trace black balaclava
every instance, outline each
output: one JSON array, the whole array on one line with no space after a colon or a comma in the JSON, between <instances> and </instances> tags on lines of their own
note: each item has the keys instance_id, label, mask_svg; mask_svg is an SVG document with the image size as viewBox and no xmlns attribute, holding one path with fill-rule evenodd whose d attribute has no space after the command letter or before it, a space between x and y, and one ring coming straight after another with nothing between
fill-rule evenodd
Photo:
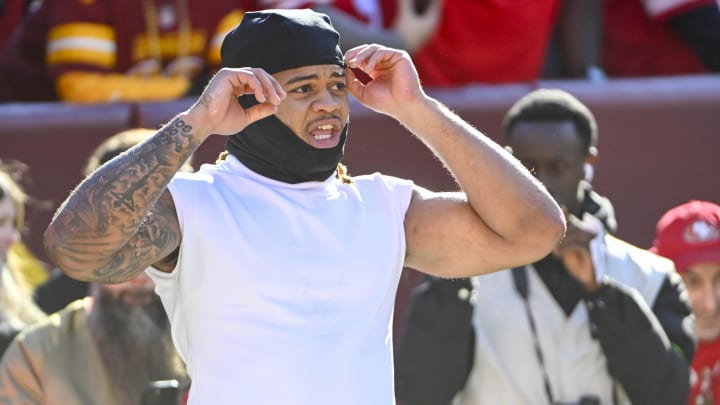
<instances>
[{"instance_id":1,"label":"black balaclava","mask_svg":"<svg viewBox=\"0 0 720 405\"><path fill-rule=\"evenodd\" d=\"M242 22L224 38L221 50L221 62L223 67L259 67L271 74L288 69L312 65L333 64L344 67L343 56L338 44L339 36L326 15L307 9L303 10L269 10L245 13ZM288 127L273 115L249 125L242 131L229 137L226 146L227 151L252 170L264 176L288 183L297 183L309 181L324 181L333 174L343 155L348 126L343 128L338 145L334 148L324 149L315 148L304 142ZM244 109L257 103L253 94L237 98Z\"/></svg>"}]
</instances>

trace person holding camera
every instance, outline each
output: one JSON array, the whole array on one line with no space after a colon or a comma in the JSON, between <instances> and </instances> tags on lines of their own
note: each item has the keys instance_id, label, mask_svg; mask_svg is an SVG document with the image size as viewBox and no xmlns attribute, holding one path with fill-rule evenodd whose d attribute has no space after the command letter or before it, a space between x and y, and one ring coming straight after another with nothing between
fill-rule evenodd
<instances>
[{"instance_id":1,"label":"person holding camera","mask_svg":"<svg viewBox=\"0 0 720 405\"><path fill-rule=\"evenodd\" d=\"M515 156L532 171L567 212L567 235L551 254L535 263L469 279L452 280L429 277L414 290L396 354L396 391L405 405L447 405L455 396L459 405L498 404L617 404L684 404L689 390L689 364L694 351L691 317L685 290L670 261L610 235L616 226L612 205L590 187L592 165L597 157L597 129L593 115L579 100L563 90L539 88L519 100L507 113L504 124L507 144Z\"/></svg>"}]
</instances>

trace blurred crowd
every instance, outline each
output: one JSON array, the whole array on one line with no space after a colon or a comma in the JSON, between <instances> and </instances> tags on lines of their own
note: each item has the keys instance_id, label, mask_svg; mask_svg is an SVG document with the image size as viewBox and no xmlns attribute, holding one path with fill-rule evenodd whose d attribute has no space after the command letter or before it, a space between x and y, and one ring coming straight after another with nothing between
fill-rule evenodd
<instances>
[{"instance_id":1,"label":"blurred crowd","mask_svg":"<svg viewBox=\"0 0 720 405\"><path fill-rule=\"evenodd\" d=\"M612 203L591 188L597 136L593 114L569 93L540 91L520 100L506 115L505 137L515 156L532 169L575 222L568 234L592 246L584 264L575 251L551 256L525 268L469 280L424 279L414 293L396 360L398 397L407 405L509 403L671 403L720 404L720 205L695 200L669 210L658 222L654 246L648 250L629 246L613 236L616 226ZM243 19L243 12L269 8L311 8L329 15L340 34L343 50L371 41L407 51L415 62L423 86L434 87L531 82L542 79L575 79L601 83L610 78L678 75L720 72L720 2L709 0L314 0L0 0L0 103L31 102L95 103L174 100L199 94L221 65L220 51L223 38ZM181 404L191 382L172 343L167 317L146 273L118 285L93 284L71 279L50 263L41 262L23 243L25 196L20 165L0 162L0 383L0 403ZM89 158L85 175L155 132L138 129L111 135ZM583 377L569 365L551 363L563 353L585 359L574 367L604 366ZM517 386L526 377L512 362L528 367L543 378ZM497 305L508 300L499 319L481 308ZM607 389L610 397L583 396L584 391ZM542 300L528 298L528 288L543 292ZM516 348L521 334L529 341L525 352ZM500 327L511 322L527 322L531 327ZM596 265L587 277L588 260ZM531 313L529 305L547 310Z\"/></svg>"},{"instance_id":2,"label":"blurred crowd","mask_svg":"<svg viewBox=\"0 0 720 405\"><path fill-rule=\"evenodd\" d=\"M197 0L72 1L68 0L3 0L0 7L0 102L61 100L82 103L171 100L198 93L219 66L222 37L240 21L244 11L271 8L312 8L329 14L341 35L341 45L345 50L362 43L377 43L409 51L425 86L456 86L472 83L499 83L528 82L543 78L575 78L596 81L617 77L704 73L720 71L720 15L716 0L534 0L521 3L504 0L313 0L216 0L209 6Z\"/></svg>"}]
</instances>

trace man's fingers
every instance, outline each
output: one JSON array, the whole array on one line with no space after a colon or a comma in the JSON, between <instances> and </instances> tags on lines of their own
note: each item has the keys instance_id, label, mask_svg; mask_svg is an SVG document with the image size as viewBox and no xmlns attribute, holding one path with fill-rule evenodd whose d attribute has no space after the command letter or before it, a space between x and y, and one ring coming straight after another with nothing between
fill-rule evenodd
<instances>
[{"instance_id":1,"label":"man's fingers","mask_svg":"<svg viewBox=\"0 0 720 405\"><path fill-rule=\"evenodd\" d=\"M352 61L357 55L359 53L364 49L370 45L359 45L347 51L344 56L344 61L346 65L350 66L350 61Z\"/></svg>"},{"instance_id":2,"label":"man's fingers","mask_svg":"<svg viewBox=\"0 0 720 405\"><path fill-rule=\"evenodd\" d=\"M258 101L259 102L265 102L265 97L260 80L248 69L227 69L228 80L232 85L234 95L244 95L249 93L253 93Z\"/></svg>"},{"instance_id":3,"label":"man's fingers","mask_svg":"<svg viewBox=\"0 0 720 405\"><path fill-rule=\"evenodd\" d=\"M275 78L261 69L254 69L255 76L261 84L263 95L264 100L261 102L268 101L274 105L279 105L286 95L280 84L279 84ZM257 97L257 89L256 91L256 99ZM259 97L257 101L260 101Z\"/></svg>"},{"instance_id":4,"label":"man's fingers","mask_svg":"<svg viewBox=\"0 0 720 405\"><path fill-rule=\"evenodd\" d=\"M395 53L394 51L385 50L381 49L376 49L373 53L369 55L366 65L366 71L370 72L374 72L379 64L380 66L384 62L388 61L392 58Z\"/></svg>"},{"instance_id":5,"label":"man's fingers","mask_svg":"<svg viewBox=\"0 0 720 405\"><path fill-rule=\"evenodd\" d=\"M348 67L345 69L346 79L346 86L352 91L354 87L356 88L360 83L359 79L356 75L353 68Z\"/></svg>"},{"instance_id":6,"label":"man's fingers","mask_svg":"<svg viewBox=\"0 0 720 405\"><path fill-rule=\"evenodd\" d=\"M359 68L368 73L368 69L366 68L368 60L380 47L379 45L375 44L371 44L369 45L364 45L351 49L346 55L346 63L352 68Z\"/></svg>"},{"instance_id":7,"label":"man's fingers","mask_svg":"<svg viewBox=\"0 0 720 405\"><path fill-rule=\"evenodd\" d=\"M271 76L273 86L275 90L276 95L278 96L278 101L277 105L283 100L287 97L287 94L280 83L273 77Z\"/></svg>"},{"instance_id":8,"label":"man's fingers","mask_svg":"<svg viewBox=\"0 0 720 405\"><path fill-rule=\"evenodd\" d=\"M359 68L371 76L373 76L373 72L374 72L385 63L392 63L393 58L401 54L396 50L380 46L380 45L375 44L363 46L361 49L354 49L352 54L346 54L346 62L350 68Z\"/></svg>"},{"instance_id":9,"label":"man's fingers","mask_svg":"<svg viewBox=\"0 0 720 405\"><path fill-rule=\"evenodd\" d=\"M247 77L248 81L247 83L248 87L252 90L256 99L260 103L265 103L267 101L265 88L263 85L261 76L254 75Z\"/></svg>"},{"instance_id":10,"label":"man's fingers","mask_svg":"<svg viewBox=\"0 0 720 405\"><path fill-rule=\"evenodd\" d=\"M352 96L361 101L362 101L363 97L364 85L362 81L355 73L351 68L346 68L346 76L347 80L346 85L347 89Z\"/></svg>"},{"instance_id":11,"label":"man's fingers","mask_svg":"<svg viewBox=\"0 0 720 405\"><path fill-rule=\"evenodd\" d=\"M235 90L234 93L241 95L250 93L254 94L256 100L260 103L270 102L271 104L278 105L286 96L286 94L276 79L262 69L258 68L240 68L238 69L223 69L229 72L227 74L231 75L230 80Z\"/></svg>"},{"instance_id":12,"label":"man's fingers","mask_svg":"<svg viewBox=\"0 0 720 405\"><path fill-rule=\"evenodd\" d=\"M261 103L246 109L245 108L245 113L247 120L248 125L252 123L267 117L276 113L277 111L277 106L273 104L267 103Z\"/></svg>"},{"instance_id":13,"label":"man's fingers","mask_svg":"<svg viewBox=\"0 0 720 405\"><path fill-rule=\"evenodd\" d=\"M585 227L583 221L576 216L574 215L566 215L567 221L571 224L580 229L584 229Z\"/></svg>"}]
</instances>

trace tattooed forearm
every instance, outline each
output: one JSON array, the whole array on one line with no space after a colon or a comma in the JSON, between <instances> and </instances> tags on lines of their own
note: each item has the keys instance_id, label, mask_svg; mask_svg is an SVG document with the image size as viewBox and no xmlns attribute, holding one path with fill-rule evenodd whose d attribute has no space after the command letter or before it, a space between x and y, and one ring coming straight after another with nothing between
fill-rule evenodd
<instances>
[{"instance_id":1,"label":"tattooed forearm","mask_svg":"<svg viewBox=\"0 0 720 405\"><path fill-rule=\"evenodd\" d=\"M122 248L112 256L108 264L94 271L94 277L109 283L123 282L133 278L139 272L153 264L149 258L164 257L168 256L180 242L180 236L179 229L167 223L167 217L155 215L151 213L146 219L135 236Z\"/></svg>"},{"instance_id":2,"label":"tattooed forearm","mask_svg":"<svg viewBox=\"0 0 720 405\"><path fill-rule=\"evenodd\" d=\"M150 210L164 192L171 178L201 143L204 137L193 134L193 128L177 117L154 136L104 165L82 182L61 207L46 232L46 246L50 257L72 276L97 281L115 281L141 270L154 260L159 259L173 251L164 247L179 243L179 233L157 227L163 220L158 220L159 216L168 215L176 222L174 209L162 209L153 214ZM172 206L172 200L169 196L164 206ZM132 260L141 256L144 260Z\"/></svg>"},{"instance_id":3,"label":"tattooed forearm","mask_svg":"<svg viewBox=\"0 0 720 405\"><path fill-rule=\"evenodd\" d=\"M93 193L91 189L88 194L92 199L94 205L107 211L136 212L145 212L147 208L166 186L170 179L200 144L191 135L192 127L186 124L180 119L176 119L164 128L154 137L141 147L133 149L119 162L114 170L115 176L106 181L99 188L99 192ZM99 222L99 231L103 231L108 221L112 221L116 218L99 215L104 221ZM127 216L134 221L130 226L134 229L139 225L138 221L143 218Z\"/></svg>"}]
</instances>

